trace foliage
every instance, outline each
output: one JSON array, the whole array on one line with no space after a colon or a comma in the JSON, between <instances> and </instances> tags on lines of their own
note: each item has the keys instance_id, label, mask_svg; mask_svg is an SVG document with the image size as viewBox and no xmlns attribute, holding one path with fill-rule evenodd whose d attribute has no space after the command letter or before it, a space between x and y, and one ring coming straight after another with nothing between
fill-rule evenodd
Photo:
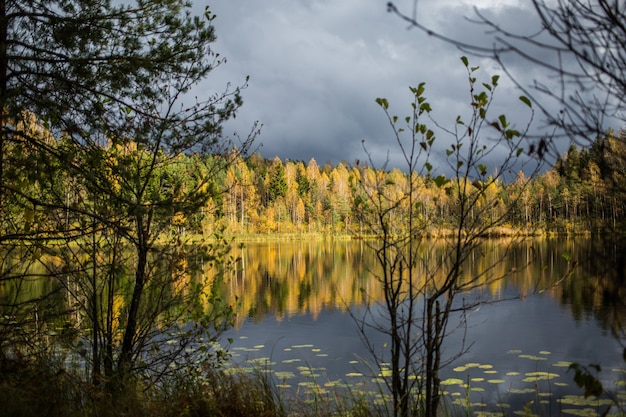
<instances>
[{"instance_id":1,"label":"foliage","mask_svg":"<svg viewBox=\"0 0 626 417\"><path fill-rule=\"evenodd\" d=\"M424 94L425 84L410 88L413 97L410 116L402 118L390 113L388 100L381 98L376 100L387 116L395 145L399 148L405 164L406 175L368 175L363 171L354 182L355 192L359 194L354 209L368 230L380 239L370 244L375 252L380 269L379 273L372 272L380 282L384 293L383 301L370 300L363 316L355 317L363 340L381 370L386 363L391 371L385 381L393 399L390 414L396 416L422 415L435 416L439 414L441 395L439 372L444 366L466 350L465 346L456 347L457 353L446 354L444 344L449 332L464 326L466 314L482 302L471 291L480 285L496 282L507 276L495 274L495 266L506 258L495 259L482 271L466 276L464 272L473 257L485 257L477 249L480 238L507 220L510 209L519 197L513 197L506 206L498 192L502 172L524 164L519 158L524 132L516 131L502 114L494 120L490 111L499 78L494 75L489 82L478 84L477 67L471 67L466 57L462 61L467 71L470 95L470 117L458 116L453 129L438 127L451 141L443 145L450 171L455 174L449 179L437 172L430 159L441 139L425 121L432 109ZM431 245L425 242L424 235L437 216L436 210L423 210L422 199L425 180L417 172L423 172L441 192L448 210L445 226L449 231L442 256L434 256ZM372 331L386 335L389 343L381 348L373 343ZM502 154L496 167L487 167L488 155L498 151ZM519 181L520 192L524 191L530 181ZM487 141L487 127L495 129L495 134ZM530 107L527 99L521 102Z\"/></svg>"},{"instance_id":2,"label":"foliage","mask_svg":"<svg viewBox=\"0 0 626 417\"><path fill-rule=\"evenodd\" d=\"M228 265L228 244L214 227L214 243L189 242L186 229L209 200L221 192L212 179L230 163L231 142L222 136L221 124L233 116L242 103L239 87L203 98L188 95L223 60L210 47L215 38L212 14L207 7L203 16L193 16L187 3L177 0L149 0L130 5L78 0L8 1L0 6L0 109L0 205L3 253L18 252L54 284L35 300L7 300L1 324L0 360L20 352L36 355L47 350L47 330L38 324L42 298L63 312L57 312L70 336L60 347L80 355L93 384L105 386L109 394L121 395L126 384L139 377L148 386L176 369L194 346L194 360L219 363L209 345L228 324L230 307L218 299L216 290ZM192 279L187 260L191 255L204 259L213 274L208 281ZM32 271L26 266L3 271L1 280L21 289ZM239 146L244 153L258 131L256 125ZM202 337L207 345L197 346Z\"/></svg>"}]
</instances>

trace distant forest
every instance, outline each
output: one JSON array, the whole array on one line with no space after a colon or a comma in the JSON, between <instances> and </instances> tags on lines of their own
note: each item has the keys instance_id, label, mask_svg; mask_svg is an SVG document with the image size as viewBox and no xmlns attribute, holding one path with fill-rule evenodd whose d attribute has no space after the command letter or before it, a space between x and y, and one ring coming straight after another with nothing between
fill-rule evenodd
<instances>
[{"instance_id":1,"label":"distant forest","mask_svg":"<svg viewBox=\"0 0 626 417\"><path fill-rule=\"evenodd\" d=\"M189 225L195 232L221 225L231 234L301 233L305 232L338 233L357 235L364 233L363 220L356 215L354 206L360 191L357 181L366 176L386 176L386 188L406 187L407 176L399 170L381 171L364 166L340 163L335 166L328 164L321 166L312 158L309 162L262 158L258 153L244 159L237 158L221 178L215 178L217 188L227 190L211 200L205 214ZM493 208L493 216L505 215L505 225L515 232L542 233L546 232L567 233L595 232L611 230L618 231L626 215L626 130L615 135L610 130L605 136L594 141L588 149L571 146L548 171L528 180L521 171L515 180L509 183L495 181L484 191L500 201ZM428 176L421 176L417 184L420 216L424 221L424 232L436 235L446 229L455 213L449 197L454 181L442 186ZM394 226L401 232L402 221Z\"/></svg>"},{"instance_id":2,"label":"distant forest","mask_svg":"<svg viewBox=\"0 0 626 417\"><path fill-rule=\"evenodd\" d=\"M165 155L167 169L160 174L157 191L173 187L195 189L209 195L208 202L195 212L176 213L176 201L170 203L171 212L165 214L172 234L209 236L217 232L233 235L313 233L366 236L368 219L354 207L362 196L364 179L375 178L378 184L384 184L385 193L392 198L407 189L408 174L396 169L383 171L357 163L326 164L321 167L313 158L307 162L264 158L258 152L245 157L234 150L219 157L182 154L169 158ZM615 134L611 131L595 140L589 148L570 147L548 171L529 179L521 172L510 182L484 180L485 187L477 187L493 207L486 211L492 216L504 219L499 224L503 233L574 233L625 230L621 226L626 216L626 130ZM104 144L97 157L101 168L111 172L108 178L100 172L99 193L85 192L79 182L60 167L56 171L33 149L16 145L8 151L9 157L21 158L27 166L8 177L14 188L23 190L22 195L38 195L37 189L56 194L55 201L65 202L43 208L34 204L30 210L28 200L16 202L13 209L25 224L25 228L56 230L81 230L80 213L74 208L88 204L102 204L115 206L114 196L121 195L129 179L125 178L121 166L141 159L141 147L130 142L123 145ZM437 236L453 228L455 212L454 188L459 181L442 182L427 175L417 176L413 186L419 201L414 207L425 235ZM40 141L45 142L49 151L62 152L64 138L56 139L40 128ZM393 232L403 233L403 218L393 222ZM49 172L38 172L37 166L45 166ZM10 210L11 201L5 201L5 209ZM465 179L474 185L477 179ZM115 219L115 212L108 217Z\"/></svg>"}]
</instances>

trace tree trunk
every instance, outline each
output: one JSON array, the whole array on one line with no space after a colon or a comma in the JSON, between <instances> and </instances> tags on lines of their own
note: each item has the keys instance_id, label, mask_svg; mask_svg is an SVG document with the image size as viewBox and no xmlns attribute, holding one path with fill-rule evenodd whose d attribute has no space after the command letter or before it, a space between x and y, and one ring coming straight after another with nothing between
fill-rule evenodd
<instances>
[{"instance_id":1,"label":"tree trunk","mask_svg":"<svg viewBox=\"0 0 626 417\"><path fill-rule=\"evenodd\" d=\"M149 248L147 242L147 227L144 223L142 218L138 215L137 224L137 234L138 240L135 246L137 254L137 263L135 273L135 283L133 292L128 311L127 322L118 363L118 375L123 379L132 363L132 356L138 324L139 309L144 288L146 281L146 271L147 259Z\"/></svg>"}]
</instances>

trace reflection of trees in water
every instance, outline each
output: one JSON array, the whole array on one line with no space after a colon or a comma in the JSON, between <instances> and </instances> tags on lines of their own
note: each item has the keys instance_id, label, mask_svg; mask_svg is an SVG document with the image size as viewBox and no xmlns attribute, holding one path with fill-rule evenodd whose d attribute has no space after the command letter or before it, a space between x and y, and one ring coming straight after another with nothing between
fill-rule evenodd
<instances>
[{"instance_id":1,"label":"reflection of trees in water","mask_svg":"<svg viewBox=\"0 0 626 417\"><path fill-rule=\"evenodd\" d=\"M306 241L250 244L241 252L245 269L233 274L226 297L233 301L237 300L237 325L241 325L245 319L260 321L268 314L280 320L291 315L310 313L315 319L322 309L344 309L348 305L361 305L365 293L382 300L382 291L378 282L371 275L372 268L376 268L373 252L361 242L347 241ZM623 302L624 296L623 262L619 244L600 243L596 239L580 237L575 239L558 239L539 238L526 241L512 248L501 240L485 240L476 251L466 273L476 276L508 250L507 260L499 264L490 274L508 277L504 280L490 281L489 275L485 275L486 284L480 291L483 298L499 299L520 294L531 294L543 289L554 298L571 309L573 316L578 319L594 314L607 329L622 330L625 314ZM425 242L424 256L437 257L437 240ZM569 263L564 254L572 254ZM553 285L557 281L561 281L559 286Z\"/></svg>"},{"instance_id":2,"label":"reflection of trees in water","mask_svg":"<svg viewBox=\"0 0 626 417\"><path fill-rule=\"evenodd\" d=\"M607 237L599 236L586 240L576 247L578 252L571 254L580 260L580 272L576 279L564 284L562 303L570 305L576 319L580 319L584 316L592 316L596 318L604 330L609 331L622 345L626 345L626 238L615 236Z\"/></svg>"}]
</instances>

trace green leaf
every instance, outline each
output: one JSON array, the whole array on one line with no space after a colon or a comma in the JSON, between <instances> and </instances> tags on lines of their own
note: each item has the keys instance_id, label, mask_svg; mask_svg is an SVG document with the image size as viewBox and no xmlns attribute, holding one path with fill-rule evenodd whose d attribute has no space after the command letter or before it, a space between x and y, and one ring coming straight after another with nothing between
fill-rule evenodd
<instances>
[{"instance_id":1,"label":"green leaf","mask_svg":"<svg viewBox=\"0 0 626 417\"><path fill-rule=\"evenodd\" d=\"M571 253L567 252L564 252L562 255L563 258L568 262L570 262L572 258L572 257Z\"/></svg>"},{"instance_id":2,"label":"green leaf","mask_svg":"<svg viewBox=\"0 0 626 417\"><path fill-rule=\"evenodd\" d=\"M468 64L469 66L468 61L467 57L463 56L462 55L461 59L463 63L467 68Z\"/></svg>"},{"instance_id":3,"label":"green leaf","mask_svg":"<svg viewBox=\"0 0 626 417\"><path fill-rule=\"evenodd\" d=\"M433 180L436 186L440 188L448 183L449 181L444 175L440 175L437 177L433 179L435 180Z\"/></svg>"},{"instance_id":4,"label":"green leaf","mask_svg":"<svg viewBox=\"0 0 626 417\"><path fill-rule=\"evenodd\" d=\"M519 157L523 151L522 147L521 149L520 147L516 152L516 157Z\"/></svg>"},{"instance_id":5,"label":"green leaf","mask_svg":"<svg viewBox=\"0 0 626 417\"><path fill-rule=\"evenodd\" d=\"M376 102L377 104L387 110L389 105L387 99L383 98L376 98Z\"/></svg>"},{"instance_id":6,"label":"green leaf","mask_svg":"<svg viewBox=\"0 0 626 417\"><path fill-rule=\"evenodd\" d=\"M499 75L496 75L492 76L492 84L494 87L498 85Z\"/></svg>"},{"instance_id":7,"label":"green leaf","mask_svg":"<svg viewBox=\"0 0 626 417\"><path fill-rule=\"evenodd\" d=\"M417 95L420 96L424 93L425 89L425 83L423 82L419 84L417 90Z\"/></svg>"},{"instance_id":8,"label":"green leaf","mask_svg":"<svg viewBox=\"0 0 626 417\"><path fill-rule=\"evenodd\" d=\"M500 118L498 118L502 127L502 128L506 129L508 125L507 121L506 120L506 116L503 114L498 117Z\"/></svg>"},{"instance_id":9,"label":"green leaf","mask_svg":"<svg viewBox=\"0 0 626 417\"><path fill-rule=\"evenodd\" d=\"M425 165L426 170L429 172L431 172L432 168L432 165L430 163L426 162Z\"/></svg>"},{"instance_id":10,"label":"green leaf","mask_svg":"<svg viewBox=\"0 0 626 417\"><path fill-rule=\"evenodd\" d=\"M532 104L530 100L525 96L521 96L520 95L519 100L526 104L529 108L532 108Z\"/></svg>"}]
</instances>

